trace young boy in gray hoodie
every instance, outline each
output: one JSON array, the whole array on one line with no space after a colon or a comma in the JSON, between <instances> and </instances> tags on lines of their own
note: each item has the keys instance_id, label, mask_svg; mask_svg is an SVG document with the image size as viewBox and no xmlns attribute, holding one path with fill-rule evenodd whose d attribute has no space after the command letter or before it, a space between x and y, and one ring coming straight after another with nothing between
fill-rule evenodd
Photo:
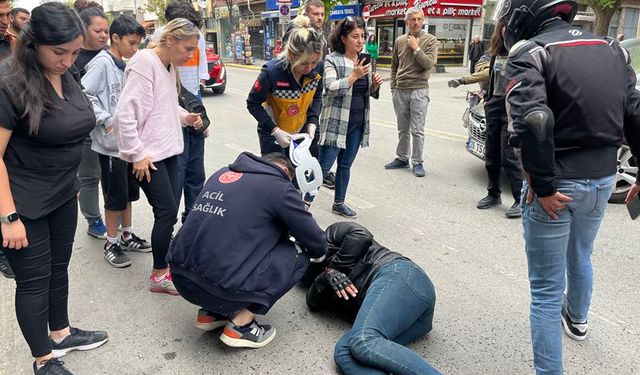
<instances>
[{"instance_id":1,"label":"young boy in gray hoodie","mask_svg":"<svg viewBox=\"0 0 640 375\"><path fill-rule=\"evenodd\" d=\"M114 20L109 29L110 39L110 49L102 51L86 65L86 73L81 80L85 93L91 101L96 117L96 128L91 132L92 147L99 155L107 232L107 241L104 247L104 259L115 268L129 267L131 260L123 251L150 252L150 244L133 233L131 202L139 199L139 187L132 173L132 166L119 158L119 153L112 125L112 120L122 90L125 65L124 59L129 59L135 54L145 34L143 27L130 15L121 15ZM120 219L122 226L122 234L118 239L118 223Z\"/></svg>"}]
</instances>

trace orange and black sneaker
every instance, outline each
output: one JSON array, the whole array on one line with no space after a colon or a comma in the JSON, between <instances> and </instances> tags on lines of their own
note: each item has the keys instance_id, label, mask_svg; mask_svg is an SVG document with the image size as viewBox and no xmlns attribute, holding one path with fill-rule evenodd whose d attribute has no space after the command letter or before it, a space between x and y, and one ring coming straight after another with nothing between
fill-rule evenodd
<instances>
[{"instance_id":1,"label":"orange and black sneaker","mask_svg":"<svg viewBox=\"0 0 640 375\"><path fill-rule=\"evenodd\" d=\"M204 309L199 309L198 312L195 324L196 328L206 331L211 331L224 326L228 323L228 319L225 317L208 311Z\"/></svg>"},{"instance_id":2,"label":"orange and black sneaker","mask_svg":"<svg viewBox=\"0 0 640 375\"><path fill-rule=\"evenodd\" d=\"M259 348L263 347L272 341L276 335L276 329L268 325L260 325L254 319L251 323L245 326L237 326L230 321L226 325L223 332L220 337L221 341L227 345L232 347L255 348Z\"/></svg>"}]
</instances>

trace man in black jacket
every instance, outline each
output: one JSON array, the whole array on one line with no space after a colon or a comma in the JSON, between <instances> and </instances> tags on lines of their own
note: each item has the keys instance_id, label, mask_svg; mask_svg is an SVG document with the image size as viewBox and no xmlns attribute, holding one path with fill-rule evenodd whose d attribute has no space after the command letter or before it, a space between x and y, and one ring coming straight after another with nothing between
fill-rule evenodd
<instances>
[{"instance_id":1,"label":"man in black jacket","mask_svg":"<svg viewBox=\"0 0 640 375\"><path fill-rule=\"evenodd\" d=\"M357 310L357 315L352 328L335 345L334 360L343 374L375 373L414 374L431 375L440 373L416 353L404 346L423 336L431 331L436 297L433 285L424 271L409 259L378 244L367 229L353 222L341 222L329 226L326 230L329 250L324 261L310 267L304 278L314 280L307 294L307 305L313 312L332 307L336 311Z\"/></svg>"},{"instance_id":2,"label":"man in black jacket","mask_svg":"<svg viewBox=\"0 0 640 375\"><path fill-rule=\"evenodd\" d=\"M326 253L327 243L323 232L304 205L301 195L291 182L294 170L286 156L277 153L259 157L249 153L242 153L230 167L220 169L207 181L185 222L172 243L167 259L171 267L174 285L184 299L202 308L198 314L196 326L208 331L225 325L221 340L227 345L237 347L261 348L275 338L276 330L272 326L257 324L255 314L266 314L276 301L295 285L307 270L310 258L321 258ZM306 252L290 240L290 235L296 238Z\"/></svg>"},{"instance_id":3,"label":"man in black jacket","mask_svg":"<svg viewBox=\"0 0 640 375\"><path fill-rule=\"evenodd\" d=\"M469 63L470 70L470 74L475 73L475 67L477 63L483 55L483 49L482 44L478 35L475 35L473 40L469 46L469 55L470 65Z\"/></svg>"},{"instance_id":4,"label":"man in black jacket","mask_svg":"<svg viewBox=\"0 0 640 375\"><path fill-rule=\"evenodd\" d=\"M519 146L527 179L523 192L523 221L531 295L530 319L535 368L538 374L563 374L561 324L569 338L583 341L587 335L587 317L590 305L593 279L591 257L594 241L615 182L617 151L623 140L623 130L635 156L640 156L640 94L635 88L636 79L627 52L614 40L605 40L570 24L578 8L575 0L508 0L497 3L494 19L503 21L506 26L504 35L505 45L510 51L507 66L507 107L514 144Z\"/></svg>"}]
</instances>

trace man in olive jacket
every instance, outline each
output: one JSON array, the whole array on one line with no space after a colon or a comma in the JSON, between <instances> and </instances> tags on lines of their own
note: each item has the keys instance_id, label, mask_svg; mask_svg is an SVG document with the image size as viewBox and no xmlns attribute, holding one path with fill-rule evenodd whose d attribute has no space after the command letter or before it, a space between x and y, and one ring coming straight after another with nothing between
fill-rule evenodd
<instances>
[{"instance_id":1,"label":"man in olive jacket","mask_svg":"<svg viewBox=\"0 0 640 375\"><path fill-rule=\"evenodd\" d=\"M424 22L423 9L413 7L406 11L406 23L409 29L409 34L399 36L394 43L391 66L391 88L394 108L396 113L399 140L396 152L397 158L385 165L385 169L393 169L408 168L411 160L414 174L418 177L425 177L425 171L423 165L424 133L426 122L427 108L429 101L428 82L431 70L436 63L437 49L437 38L422 29Z\"/></svg>"}]
</instances>

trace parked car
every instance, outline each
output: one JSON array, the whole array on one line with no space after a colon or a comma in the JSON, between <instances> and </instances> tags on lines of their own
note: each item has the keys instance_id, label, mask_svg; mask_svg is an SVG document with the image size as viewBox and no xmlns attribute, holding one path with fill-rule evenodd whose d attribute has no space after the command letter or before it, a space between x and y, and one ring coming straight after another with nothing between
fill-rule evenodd
<instances>
[{"instance_id":1,"label":"parked car","mask_svg":"<svg viewBox=\"0 0 640 375\"><path fill-rule=\"evenodd\" d=\"M483 161L485 157L486 131L486 122L484 114L484 103L480 100L482 97L481 93L475 92L467 92L467 99L469 105L463 117L463 126L468 129L468 139L466 143L466 150ZM623 203L627 193L636 180L638 172L638 167L637 162L631 153L626 141L618 151L617 171L616 176L616 186L609 201L612 203ZM631 57L632 65L636 74L637 79L636 88L640 90L640 37L622 41L621 45L628 50Z\"/></svg>"},{"instance_id":2,"label":"parked car","mask_svg":"<svg viewBox=\"0 0 640 375\"><path fill-rule=\"evenodd\" d=\"M466 100L470 104L463 116L463 125L468 131L468 138L466 144L465 143L467 151L481 160L485 160L486 130L486 125L483 97L483 92L467 92Z\"/></svg>"},{"instance_id":3,"label":"parked car","mask_svg":"<svg viewBox=\"0 0 640 375\"><path fill-rule=\"evenodd\" d=\"M227 74L226 69L222 60L220 56L214 53L212 48L207 48L206 53L209 75L210 78L205 82L205 88L211 89L213 93L220 94L224 93L226 88L227 78Z\"/></svg>"}]
</instances>

